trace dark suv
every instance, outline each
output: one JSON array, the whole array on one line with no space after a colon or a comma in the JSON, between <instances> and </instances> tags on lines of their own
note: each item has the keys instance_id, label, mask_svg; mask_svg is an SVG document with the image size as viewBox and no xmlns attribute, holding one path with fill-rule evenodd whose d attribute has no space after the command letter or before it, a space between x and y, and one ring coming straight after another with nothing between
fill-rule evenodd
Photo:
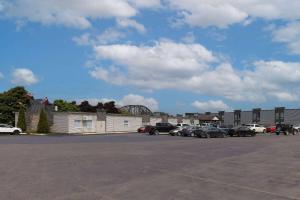
<instances>
[{"instance_id":1,"label":"dark suv","mask_svg":"<svg viewBox=\"0 0 300 200\"><path fill-rule=\"evenodd\" d=\"M156 123L156 126L153 126L151 130L148 132L152 135L157 135L161 132L163 132L167 133L172 130L178 127L176 127L176 126L170 123Z\"/></svg>"}]
</instances>

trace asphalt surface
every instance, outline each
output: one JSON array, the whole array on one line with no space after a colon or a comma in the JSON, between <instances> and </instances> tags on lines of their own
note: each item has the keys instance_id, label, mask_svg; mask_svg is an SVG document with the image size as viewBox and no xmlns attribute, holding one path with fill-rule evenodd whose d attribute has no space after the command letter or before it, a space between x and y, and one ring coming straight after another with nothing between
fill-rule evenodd
<instances>
[{"instance_id":1,"label":"asphalt surface","mask_svg":"<svg viewBox=\"0 0 300 200\"><path fill-rule=\"evenodd\" d=\"M183 200L275 200L300 200L300 136L262 136L242 138L217 138L205 139L164 136L131 135L95 136L0 136L0 200Z\"/></svg>"}]
</instances>

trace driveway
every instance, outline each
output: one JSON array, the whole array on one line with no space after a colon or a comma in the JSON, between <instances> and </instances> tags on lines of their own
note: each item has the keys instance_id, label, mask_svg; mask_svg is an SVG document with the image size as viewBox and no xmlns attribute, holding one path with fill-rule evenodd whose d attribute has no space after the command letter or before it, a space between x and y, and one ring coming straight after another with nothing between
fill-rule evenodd
<instances>
[{"instance_id":1,"label":"driveway","mask_svg":"<svg viewBox=\"0 0 300 200\"><path fill-rule=\"evenodd\" d=\"M0 136L0 199L7 200L118 200L207 200L253 200L257 199L270 200L300 200L300 136L280 136L270 135L242 138L217 138L205 139L164 136L150 136L130 134L128 135L94 136Z\"/></svg>"}]
</instances>

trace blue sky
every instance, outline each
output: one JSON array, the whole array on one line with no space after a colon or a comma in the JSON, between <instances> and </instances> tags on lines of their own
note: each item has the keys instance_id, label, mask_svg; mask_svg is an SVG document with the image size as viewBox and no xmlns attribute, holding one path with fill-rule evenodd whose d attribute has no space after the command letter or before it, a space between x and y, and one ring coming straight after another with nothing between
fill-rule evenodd
<instances>
[{"instance_id":1,"label":"blue sky","mask_svg":"<svg viewBox=\"0 0 300 200\"><path fill-rule=\"evenodd\" d=\"M47 97L52 100L56 99L79 100L87 99L92 102L114 100L121 106L131 104L143 104L155 110L173 113L216 111L238 109L248 110L258 107L269 109L278 106L299 108L300 68L300 15L297 9L300 5L300 1L292 0L288 4L283 0L246 0L242 2L235 0L222 1L218 0L102 0L0 0L0 92L22 84L38 98Z\"/></svg>"}]
</instances>

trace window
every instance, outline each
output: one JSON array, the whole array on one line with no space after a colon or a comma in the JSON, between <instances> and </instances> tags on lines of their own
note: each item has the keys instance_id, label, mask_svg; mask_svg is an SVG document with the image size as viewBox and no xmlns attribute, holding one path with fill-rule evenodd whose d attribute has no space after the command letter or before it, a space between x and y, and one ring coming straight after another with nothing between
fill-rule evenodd
<instances>
[{"instance_id":1,"label":"window","mask_svg":"<svg viewBox=\"0 0 300 200\"><path fill-rule=\"evenodd\" d=\"M283 123L284 121L284 112L285 108L283 107L279 107L275 108L275 123Z\"/></svg>"},{"instance_id":2,"label":"window","mask_svg":"<svg viewBox=\"0 0 300 200\"><path fill-rule=\"evenodd\" d=\"M83 121L82 125L83 123L83 128L91 129L92 127L92 120L83 120L82 123Z\"/></svg>"},{"instance_id":3,"label":"window","mask_svg":"<svg viewBox=\"0 0 300 200\"><path fill-rule=\"evenodd\" d=\"M129 127L129 121L128 120L124 120L124 127L127 127L125 128Z\"/></svg>"},{"instance_id":4,"label":"window","mask_svg":"<svg viewBox=\"0 0 300 200\"><path fill-rule=\"evenodd\" d=\"M74 127L77 128L82 128L82 121L80 120L75 120L74 123Z\"/></svg>"},{"instance_id":5,"label":"window","mask_svg":"<svg viewBox=\"0 0 300 200\"><path fill-rule=\"evenodd\" d=\"M237 126L241 124L241 110L235 110L234 113L234 125Z\"/></svg>"},{"instance_id":6,"label":"window","mask_svg":"<svg viewBox=\"0 0 300 200\"><path fill-rule=\"evenodd\" d=\"M255 123L260 123L261 111L261 109L259 108L255 108L257 109L253 109L252 114L252 122Z\"/></svg>"}]
</instances>

